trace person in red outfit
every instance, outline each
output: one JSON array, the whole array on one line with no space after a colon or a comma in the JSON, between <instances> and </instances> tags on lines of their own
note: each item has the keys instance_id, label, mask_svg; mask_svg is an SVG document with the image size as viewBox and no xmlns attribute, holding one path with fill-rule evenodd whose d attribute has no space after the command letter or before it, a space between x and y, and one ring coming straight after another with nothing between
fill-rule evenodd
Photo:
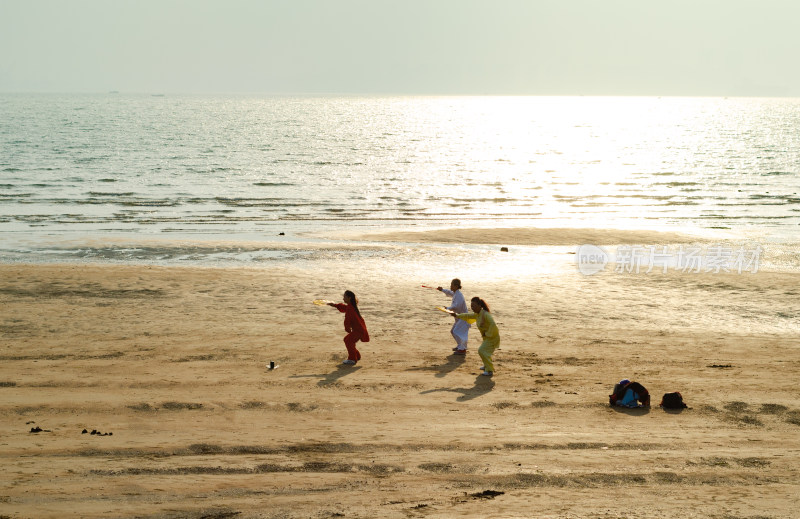
<instances>
[{"instance_id":1,"label":"person in red outfit","mask_svg":"<svg viewBox=\"0 0 800 519\"><path fill-rule=\"evenodd\" d=\"M354 365L361 359L361 355L356 346L357 341L368 342L370 340L366 325L362 317L358 308L358 301L355 295L352 291L348 290L343 293L343 299L344 303L328 303L328 305L333 307L345 314L344 327L348 334L344 337L344 341L348 354L348 358L342 363L348 365Z\"/></svg>"}]
</instances>

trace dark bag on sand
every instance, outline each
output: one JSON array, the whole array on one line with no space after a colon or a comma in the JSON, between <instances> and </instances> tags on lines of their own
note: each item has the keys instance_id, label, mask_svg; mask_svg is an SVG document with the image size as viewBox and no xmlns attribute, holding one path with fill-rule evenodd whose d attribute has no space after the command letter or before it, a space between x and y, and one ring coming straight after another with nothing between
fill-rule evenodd
<instances>
[{"instance_id":1,"label":"dark bag on sand","mask_svg":"<svg viewBox=\"0 0 800 519\"><path fill-rule=\"evenodd\" d=\"M609 405L613 406L617 405L617 402L623 400L628 390L631 390L638 395L638 401L645 407L650 407L650 396L648 390L641 384L637 382L632 382L626 379L615 385L611 395L609 395Z\"/></svg>"},{"instance_id":2,"label":"dark bag on sand","mask_svg":"<svg viewBox=\"0 0 800 519\"><path fill-rule=\"evenodd\" d=\"M642 406L649 407L650 405L650 396L648 391L643 385L639 383L634 381L629 384L626 388L632 390L639 395L639 400Z\"/></svg>"},{"instance_id":3,"label":"dark bag on sand","mask_svg":"<svg viewBox=\"0 0 800 519\"><path fill-rule=\"evenodd\" d=\"M610 396L609 394L609 405L614 406L618 400L622 399L626 390L626 385L630 382L626 380L616 384L615 385Z\"/></svg>"},{"instance_id":4,"label":"dark bag on sand","mask_svg":"<svg viewBox=\"0 0 800 519\"><path fill-rule=\"evenodd\" d=\"M663 394L662 400L660 404L661 407L667 409L682 409L688 407L683 401L682 396L680 392L674 392L670 393Z\"/></svg>"}]
</instances>

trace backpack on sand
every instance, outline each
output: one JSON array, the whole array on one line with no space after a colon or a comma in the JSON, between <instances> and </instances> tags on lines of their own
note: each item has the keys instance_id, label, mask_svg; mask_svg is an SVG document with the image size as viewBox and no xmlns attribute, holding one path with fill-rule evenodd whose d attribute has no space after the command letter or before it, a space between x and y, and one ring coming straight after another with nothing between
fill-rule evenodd
<instances>
[{"instance_id":1,"label":"backpack on sand","mask_svg":"<svg viewBox=\"0 0 800 519\"><path fill-rule=\"evenodd\" d=\"M637 382L632 382L628 379L624 379L615 385L611 395L609 395L609 405L613 406L618 405L626 407L636 407L640 406L645 407L650 407L650 396L648 390L641 384ZM623 403L629 390L636 399L636 401L631 403Z\"/></svg>"},{"instance_id":2,"label":"backpack on sand","mask_svg":"<svg viewBox=\"0 0 800 519\"><path fill-rule=\"evenodd\" d=\"M611 395L609 395L609 405L614 406L618 400L622 399L626 391L625 386L631 382L626 379L616 384L613 389Z\"/></svg>"},{"instance_id":3,"label":"backpack on sand","mask_svg":"<svg viewBox=\"0 0 800 519\"><path fill-rule=\"evenodd\" d=\"M683 401L682 396L680 392L673 392L664 394L661 401L660 406L665 409L682 409L688 407Z\"/></svg>"}]
</instances>

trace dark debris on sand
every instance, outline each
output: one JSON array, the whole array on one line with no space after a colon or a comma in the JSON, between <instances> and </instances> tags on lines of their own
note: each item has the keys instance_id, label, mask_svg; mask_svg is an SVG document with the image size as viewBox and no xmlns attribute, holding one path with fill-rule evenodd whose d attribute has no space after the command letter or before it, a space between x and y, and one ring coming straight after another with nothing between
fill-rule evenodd
<instances>
[{"instance_id":1,"label":"dark debris on sand","mask_svg":"<svg viewBox=\"0 0 800 519\"><path fill-rule=\"evenodd\" d=\"M498 496L506 493L502 491L488 490L484 490L486 491L470 494L470 497L477 499L493 499Z\"/></svg>"},{"instance_id":2,"label":"dark debris on sand","mask_svg":"<svg viewBox=\"0 0 800 519\"><path fill-rule=\"evenodd\" d=\"M94 429L89 434L87 430L88 429L83 429L81 434L87 434L99 436L109 436L113 435L113 432L109 432L103 433Z\"/></svg>"}]
</instances>

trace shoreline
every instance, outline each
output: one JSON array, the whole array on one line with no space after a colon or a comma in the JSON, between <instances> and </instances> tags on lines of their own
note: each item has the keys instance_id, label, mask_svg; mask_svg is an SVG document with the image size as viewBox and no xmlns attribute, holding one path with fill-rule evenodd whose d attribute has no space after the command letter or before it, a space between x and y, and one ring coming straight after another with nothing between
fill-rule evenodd
<instances>
[{"instance_id":1,"label":"shoreline","mask_svg":"<svg viewBox=\"0 0 800 519\"><path fill-rule=\"evenodd\" d=\"M410 230L391 230L387 232L364 233L355 237L372 241L462 244L480 244L540 246L577 246L588 244L605 246L614 245L670 244L704 242L712 240L712 233L706 232L685 233L669 230L574 228L555 227L549 228L535 228L531 227L517 228L494 227L490 228L464 228L459 227L416 231Z\"/></svg>"},{"instance_id":2,"label":"shoreline","mask_svg":"<svg viewBox=\"0 0 800 519\"><path fill-rule=\"evenodd\" d=\"M693 250L705 258L715 253L728 255L729 270L741 272L746 259L757 259L757 271L800 273L800 247L795 243L772 242L769 236L754 240L744 236L718 232L678 232L650 229L530 228L433 228L424 230L386 229L382 232L305 232L297 235L269 236L262 240L252 236L245 240L216 236L194 236L190 238L155 236L103 236L59 238L39 247L6 247L0 254L0 264L77 264L141 265L234 268L284 266L317 269L319 263L353 262L360 265L380 258L399 268L404 267L424 273L444 271L448 264L465 265L458 270L474 270L478 264L496 271L501 265L507 276L557 274L576 268L576 254L585 247L602 248L610 267L633 247L645 262L655 262L650 254L670 255L671 268L676 268L678 256ZM741 256L735 265L736 253Z\"/></svg>"}]
</instances>

